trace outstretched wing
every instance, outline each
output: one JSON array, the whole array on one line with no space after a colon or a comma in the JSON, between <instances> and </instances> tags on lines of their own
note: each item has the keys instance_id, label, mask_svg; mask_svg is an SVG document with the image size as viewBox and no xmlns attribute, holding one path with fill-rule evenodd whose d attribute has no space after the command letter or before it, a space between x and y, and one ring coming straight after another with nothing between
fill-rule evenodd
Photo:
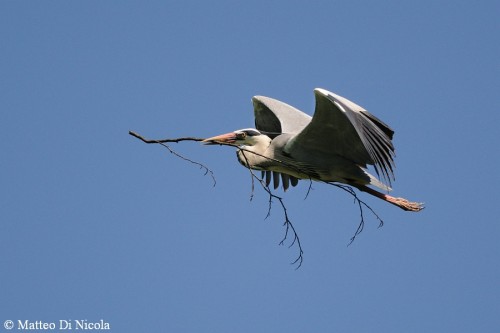
<instances>
[{"instance_id":1,"label":"outstretched wing","mask_svg":"<svg viewBox=\"0 0 500 333\"><path fill-rule=\"evenodd\" d=\"M285 103L269 97L261 96L254 96L252 100L254 108L255 122L256 129L257 129L267 135L272 139L278 135L284 133L294 134L298 133L308 125L311 120L311 117L303 112Z\"/></svg>"},{"instance_id":2,"label":"outstretched wing","mask_svg":"<svg viewBox=\"0 0 500 333\"><path fill-rule=\"evenodd\" d=\"M358 105L342 97L323 89L315 89L316 104L315 113L311 121L302 131L289 141L285 147L285 152L293 156L301 156L305 158L313 151L315 156L321 156L326 160L334 156L341 156L365 168L367 164L373 165L378 176L382 175L389 185L394 178L393 174L394 158L394 148L391 140L394 133L390 127Z\"/></svg>"},{"instance_id":3,"label":"outstretched wing","mask_svg":"<svg viewBox=\"0 0 500 333\"><path fill-rule=\"evenodd\" d=\"M285 103L275 99L263 96L254 96L252 100L254 107L255 123L256 129L273 139L277 136L283 133L296 134L303 130L310 122L312 117L297 109ZM281 178L284 190L288 189L290 183L294 186L298 184L298 179L289 175L268 171L264 171L266 183L268 186L273 179L273 185L275 189L279 187L280 179Z\"/></svg>"}]
</instances>

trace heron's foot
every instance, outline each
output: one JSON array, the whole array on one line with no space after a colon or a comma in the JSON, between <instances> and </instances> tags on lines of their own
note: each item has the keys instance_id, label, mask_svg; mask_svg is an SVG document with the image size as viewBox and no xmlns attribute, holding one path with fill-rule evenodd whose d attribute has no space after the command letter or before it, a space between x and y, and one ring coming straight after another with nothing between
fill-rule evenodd
<instances>
[{"instance_id":1,"label":"heron's foot","mask_svg":"<svg viewBox=\"0 0 500 333\"><path fill-rule=\"evenodd\" d=\"M389 197L388 200L390 202L397 206L406 211L411 211L416 212L420 211L425 208L423 203L413 202L410 201L406 199L398 197L398 198L393 197Z\"/></svg>"}]
</instances>

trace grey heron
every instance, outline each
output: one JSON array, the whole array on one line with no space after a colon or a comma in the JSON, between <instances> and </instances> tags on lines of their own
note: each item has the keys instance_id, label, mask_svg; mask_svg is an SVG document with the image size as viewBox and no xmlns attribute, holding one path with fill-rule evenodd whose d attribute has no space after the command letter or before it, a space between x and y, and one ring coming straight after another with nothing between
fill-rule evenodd
<instances>
[{"instance_id":1,"label":"grey heron","mask_svg":"<svg viewBox=\"0 0 500 333\"><path fill-rule=\"evenodd\" d=\"M424 208L422 204L391 196L367 186L374 186L386 192L390 191L391 180L394 180L393 170L395 153L392 141L394 131L386 124L360 106L345 98L323 89L318 88L314 90L316 102L314 116L312 117L285 103L269 97L259 96L252 97L255 119L255 128L243 129L205 139L203 143L233 145L240 148L237 152L238 161L245 167L262 171L268 187L272 179L275 190L279 185L280 177L284 190L296 185L300 179L347 184L368 193L408 211L419 211ZM385 182L381 181L367 171L367 165L373 166L378 177L382 177Z\"/></svg>"}]
</instances>

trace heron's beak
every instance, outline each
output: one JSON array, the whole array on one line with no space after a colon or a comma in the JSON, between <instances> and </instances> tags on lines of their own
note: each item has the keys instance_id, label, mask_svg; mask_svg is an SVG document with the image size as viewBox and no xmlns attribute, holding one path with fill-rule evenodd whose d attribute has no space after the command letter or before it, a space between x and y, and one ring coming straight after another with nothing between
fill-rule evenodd
<instances>
[{"instance_id":1,"label":"heron's beak","mask_svg":"<svg viewBox=\"0 0 500 333\"><path fill-rule=\"evenodd\" d=\"M225 134L224 134L208 138L202 141L202 143L210 145L211 144L234 144L236 141L236 134L233 132Z\"/></svg>"}]
</instances>

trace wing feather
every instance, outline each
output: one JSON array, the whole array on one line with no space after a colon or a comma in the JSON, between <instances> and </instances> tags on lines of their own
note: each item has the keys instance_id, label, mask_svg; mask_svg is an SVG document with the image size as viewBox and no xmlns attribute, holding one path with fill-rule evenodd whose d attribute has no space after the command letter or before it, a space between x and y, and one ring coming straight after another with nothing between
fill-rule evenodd
<instances>
[{"instance_id":1,"label":"wing feather","mask_svg":"<svg viewBox=\"0 0 500 333\"><path fill-rule=\"evenodd\" d=\"M344 98L323 89L315 89L316 105L314 116L309 124L289 141L285 147L285 151L293 156L306 156L314 152L327 159L336 156L341 156L363 167L369 164L374 166L377 175L381 176L390 184L393 178L394 154L394 147L391 141L394 133L390 127L358 105Z\"/></svg>"},{"instance_id":2,"label":"wing feather","mask_svg":"<svg viewBox=\"0 0 500 333\"><path fill-rule=\"evenodd\" d=\"M297 109L285 103L275 99L263 96L254 96L252 100L254 108L255 124L256 129L273 139L277 136L284 133L295 134L299 132L308 125L312 117ZM289 188L289 181L291 180L292 186L296 186L299 181L295 178L285 177L281 176L284 190ZM273 186L276 190L279 186L280 178L280 173L272 172ZM269 171L266 175L266 184L269 185L271 180L271 174Z\"/></svg>"},{"instance_id":3,"label":"wing feather","mask_svg":"<svg viewBox=\"0 0 500 333\"><path fill-rule=\"evenodd\" d=\"M254 107L255 123L256 129L267 135L272 139L278 135L285 133L295 134L300 132L303 128L307 126L311 120L311 117L303 112L285 103L275 99L263 96L254 96L252 100Z\"/></svg>"}]
</instances>

